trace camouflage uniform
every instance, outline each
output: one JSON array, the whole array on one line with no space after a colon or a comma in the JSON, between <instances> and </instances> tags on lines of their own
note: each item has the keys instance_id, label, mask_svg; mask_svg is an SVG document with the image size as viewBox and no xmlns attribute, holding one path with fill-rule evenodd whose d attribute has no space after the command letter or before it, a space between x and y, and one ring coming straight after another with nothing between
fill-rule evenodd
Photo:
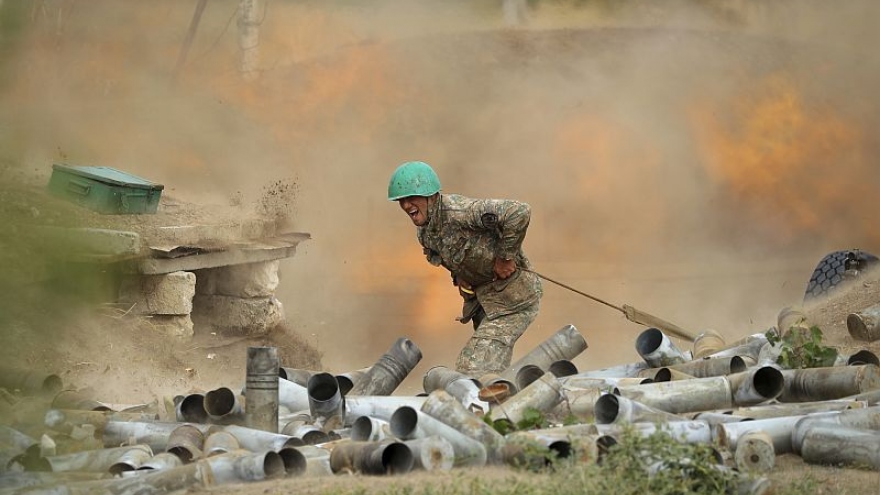
<instances>
[{"instance_id":1,"label":"camouflage uniform","mask_svg":"<svg viewBox=\"0 0 880 495\"><path fill-rule=\"evenodd\" d=\"M427 225L418 228L418 238L430 263L448 269L452 275L454 284L461 288L465 283L473 288L473 294L460 290L464 300L461 323L473 322L475 332L458 357L456 367L458 371L477 378L486 373L499 373L510 365L514 344L537 316L542 290L540 279L532 273L517 269L509 278L495 280L494 263L495 258L514 259L518 268L532 268L521 247L530 221L530 208L527 204L512 200L474 199L452 194L441 194L429 212Z\"/></svg>"}]
</instances>

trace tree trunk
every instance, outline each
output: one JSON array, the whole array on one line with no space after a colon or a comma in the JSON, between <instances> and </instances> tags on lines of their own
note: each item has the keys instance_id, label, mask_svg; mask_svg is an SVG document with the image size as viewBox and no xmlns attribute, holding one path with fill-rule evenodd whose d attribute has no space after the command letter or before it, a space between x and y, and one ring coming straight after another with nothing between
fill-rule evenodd
<instances>
[{"instance_id":1,"label":"tree trunk","mask_svg":"<svg viewBox=\"0 0 880 495\"><path fill-rule=\"evenodd\" d=\"M207 0L199 0L197 4L180 51L178 58L173 71L173 80L177 78L186 61L187 57L200 22L200 20L207 4Z\"/></svg>"},{"instance_id":2,"label":"tree trunk","mask_svg":"<svg viewBox=\"0 0 880 495\"><path fill-rule=\"evenodd\" d=\"M526 22L526 18L527 4L526 0L502 0L502 6L504 21L507 26L514 27L522 25Z\"/></svg>"},{"instance_id":3,"label":"tree trunk","mask_svg":"<svg viewBox=\"0 0 880 495\"><path fill-rule=\"evenodd\" d=\"M257 78L258 74L259 50L259 27L261 20L258 16L259 5L259 0L240 0L239 8L240 14L238 21L239 33L239 44L241 51L241 64L240 68L243 78L249 81Z\"/></svg>"}]
</instances>

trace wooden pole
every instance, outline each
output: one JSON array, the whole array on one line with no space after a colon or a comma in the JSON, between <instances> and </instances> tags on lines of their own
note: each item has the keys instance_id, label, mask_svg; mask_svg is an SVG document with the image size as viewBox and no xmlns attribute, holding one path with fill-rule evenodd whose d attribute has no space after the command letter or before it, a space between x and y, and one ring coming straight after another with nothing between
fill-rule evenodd
<instances>
[{"instance_id":1,"label":"wooden pole","mask_svg":"<svg viewBox=\"0 0 880 495\"><path fill-rule=\"evenodd\" d=\"M172 80L176 80L186 60L193 40L197 31L200 20L205 9L206 8L207 0L198 0L193 16L190 23L177 60L173 73Z\"/></svg>"}]
</instances>

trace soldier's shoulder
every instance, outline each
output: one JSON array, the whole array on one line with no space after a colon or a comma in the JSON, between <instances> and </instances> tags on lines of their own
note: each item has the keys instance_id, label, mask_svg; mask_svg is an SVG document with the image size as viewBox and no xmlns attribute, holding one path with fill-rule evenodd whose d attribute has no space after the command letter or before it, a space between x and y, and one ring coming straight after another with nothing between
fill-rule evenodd
<instances>
[{"instance_id":1,"label":"soldier's shoulder","mask_svg":"<svg viewBox=\"0 0 880 495\"><path fill-rule=\"evenodd\" d=\"M443 195L444 205L447 211L467 211L474 208L479 207L480 200L457 194L448 194Z\"/></svg>"},{"instance_id":2,"label":"soldier's shoulder","mask_svg":"<svg viewBox=\"0 0 880 495\"><path fill-rule=\"evenodd\" d=\"M468 205L474 202L475 200L471 198L458 194L443 194L442 197L445 206L449 207L464 206Z\"/></svg>"}]
</instances>

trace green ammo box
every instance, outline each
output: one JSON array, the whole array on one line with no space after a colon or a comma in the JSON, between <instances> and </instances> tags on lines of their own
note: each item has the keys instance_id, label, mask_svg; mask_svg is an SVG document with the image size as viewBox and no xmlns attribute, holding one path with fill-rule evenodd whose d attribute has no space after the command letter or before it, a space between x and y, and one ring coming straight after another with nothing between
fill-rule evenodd
<instances>
[{"instance_id":1,"label":"green ammo box","mask_svg":"<svg viewBox=\"0 0 880 495\"><path fill-rule=\"evenodd\" d=\"M53 164L53 171L48 185L50 193L71 201L79 205L104 214L156 214L160 197L164 186L113 168L100 166L73 166L62 164Z\"/></svg>"}]
</instances>

